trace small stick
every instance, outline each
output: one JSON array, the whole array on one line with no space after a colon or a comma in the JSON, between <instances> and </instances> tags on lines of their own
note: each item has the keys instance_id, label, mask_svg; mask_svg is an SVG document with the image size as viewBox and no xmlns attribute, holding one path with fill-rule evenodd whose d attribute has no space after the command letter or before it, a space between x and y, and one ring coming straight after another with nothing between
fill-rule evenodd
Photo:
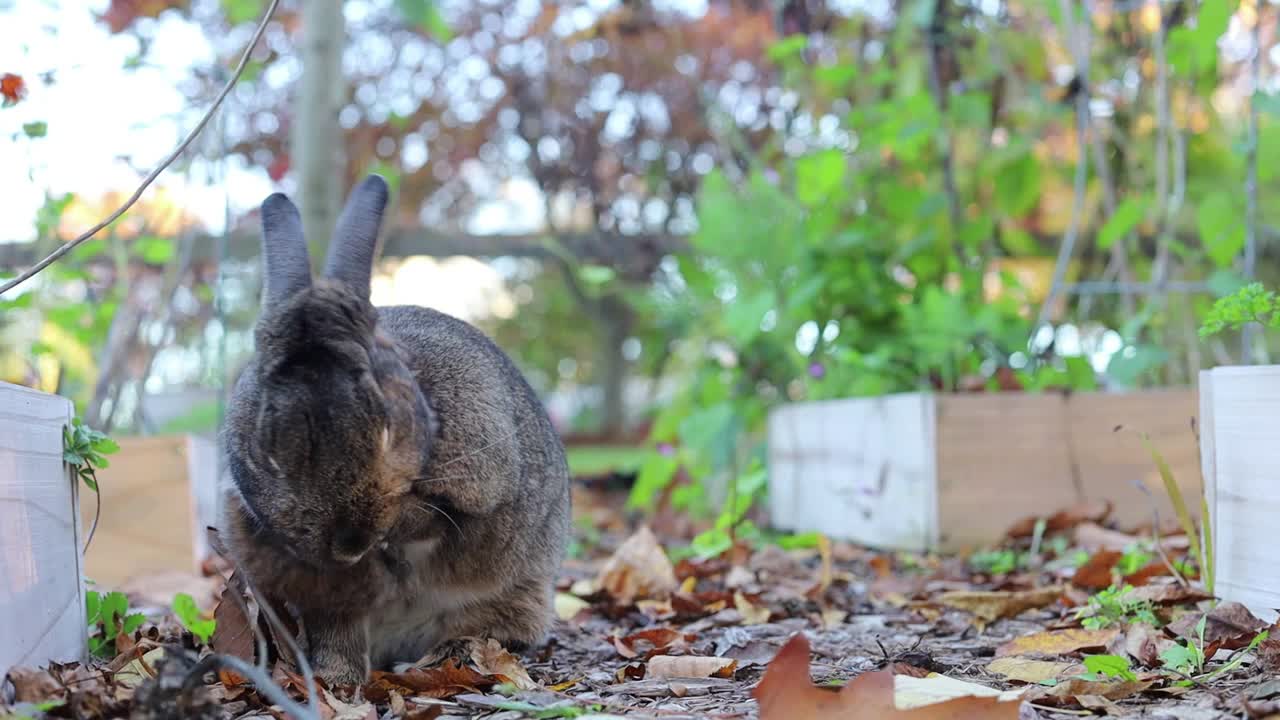
<instances>
[{"instance_id":1,"label":"small stick","mask_svg":"<svg viewBox=\"0 0 1280 720\"><path fill-rule=\"evenodd\" d=\"M92 228L66 243L32 267L0 287L0 296L31 278L112 223L132 207L154 180L186 150L203 130L244 72L252 52L264 33L266 27L278 7L280 0L272 0L244 51L232 75L199 122L174 151L152 170L135 191L120 207Z\"/></svg>"},{"instance_id":2,"label":"small stick","mask_svg":"<svg viewBox=\"0 0 1280 720\"><path fill-rule=\"evenodd\" d=\"M1161 559L1176 580L1184 589L1189 588L1190 584L1174 565L1163 548L1160 532L1160 521L1157 502L1143 482L1135 480L1133 484L1146 495L1151 507L1153 519L1152 533L1155 548Z\"/></svg>"}]
</instances>

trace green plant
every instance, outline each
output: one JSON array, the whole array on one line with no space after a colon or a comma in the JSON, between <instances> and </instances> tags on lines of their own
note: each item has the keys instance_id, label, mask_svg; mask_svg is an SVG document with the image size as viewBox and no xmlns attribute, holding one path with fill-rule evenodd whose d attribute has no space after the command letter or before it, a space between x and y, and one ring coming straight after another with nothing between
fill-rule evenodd
<instances>
[{"instance_id":1,"label":"green plant","mask_svg":"<svg viewBox=\"0 0 1280 720\"><path fill-rule=\"evenodd\" d=\"M1115 565L1116 572L1123 577L1131 575L1146 567L1156 559L1156 555L1151 551L1148 544L1140 542L1129 545Z\"/></svg>"},{"instance_id":2,"label":"green plant","mask_svg":"<svg viewBox=\"0 0 1280 720\"><path fill-rule=\"evenodd\" d=\"M64 427L63 436L63 458L72 468L89 489L98 492L96 470L107 468L109 463L105 456L117 452L119 448L118 444L107 435L84 424L80 418L76 416L69 427Z\"/></svg>"},{"instance_id":3,"label":"green plant","mask_svg":"<svg viewBox=\"0 0 1280 720\"><path fill-rule=\"evenodd\" d=\"M1188 540L1191 558L1200 569L1201 578L1206 590L1210 595L1214 594L1215 584L1215 570L1213 562L1213 545L1212 528L1209 522L1202 522L1201 532L1197 532L1196 524L1190 516L1186 502L1170 467L1145 433L1140 433L1141 438L1157 466L1165 491L1173 506L1180 525ZM1207 499L1202 478L1200 498L1200 518L1205 519L1209 518Z\"/></svg>"},{"instance_id":4,"label":"green plant","mask_svg":"<svg viewBox=\"0 0 1280 720\"><path fill-rule=\"evenodd\" d=\"M1112 655L1093 655L1084 657L1084 664L1090 675L1083 675L1081 679L1096 680L1103 677L1125 681L1136 681L1137 677L1131 668L1131 663L1127 657Z\"/></svg>"},{"instance_id":5,"label":"green plant","mask_svg":"<svg viewBox=\"0 0 1280 720\"><path fill-rule=\"evenodd\" d=\"M212 618L205 618L192 597L185 593L179 593L173 598L172 609L180 623L203 643L207 644L210 640L216 627L216 620Z\"/></svg>"},{"instance_id":6,"label":"green plant","mask_svg":"<svg viewBox=\"0 0 1280 720\"><path fill-rule=\"evenodd\" d=\"M1001 575L1010 573L1020 568L1024 568L1030 566L1030 555L1026 553L1019 553L1013 550L1006 549L1002 550L983 551L975 553L968 559L969 566L975 571L993 575Z\"/></svg>"},{"instance_id":7,"label":"green plant","mask_svg":"<svg viewBox=\"0 0 1280 720\"><path fill-rule=\"evenodd\" d=\"M1199 330L1200 337L1210 337L1216 335L1227 329L1239 329L1250 323L1258 323L1269 328L1280 328L1280 300L1274 291L1268 290L1260 283L1255 282L1246 285L1233 293L1217 299L1207 314Z\"/></svg>"},{"instance_id":8,"label":"green plant","mask_svg":"<svg viewBox=\"0 0 1280 720\"><path fill-rule=\"evenodd\" d=\"M127 636L136 631L145 621L145 616L139 613L130 614L128 599L124 593L118 591L102 594L96 591L87 591L86 596L87 623L90 629L89 644L90 653L99 658L110 658L117 654L117 639L123 635Z\"/></svg>"},{"instance_id":9,"label":"green plant","mask_svg":"<svg viewBox=\"0 0 1280 720\"><path fill-rule=\"evenodd\" d=\"M1086 629L1101 629L1128 623L1143 623L1157 626L1160 624L1154 613L1154 608L1151 601L1130 597L1134 590L1131 586L1126 585L1121 587L1112 586L1090 597L1087 605L1077 609L1076 616Z\"/></svg>"},{"instance_id":10,"label":"green plant","mask_svg":"<svg viewBox=\"0 0 1280 720\"><path fill-rule=\"evenodd\" d=\"M1270 635L1267 630L1256 635L1247 647L1235 653L1227 662L1212 671L1205 673L1207 661L1204 638L1208 615L1201 617L1195 628L1195 635L1193 639L1185 639L1181 642L1168 648L1160 654L1163 668L1184 677L1179 685L1188 686L1217 678L1230 672L1242 664L1246 656L1257 648Z\"/></svg>"},{"instance_id":11,"label":"green plant","mask_svg":"<svg viewBox=\"0 0 1280 720\"><path fill-rule=\"evenodd\" d=\"M83 423L79 417L74 417L71 426L63 428L63 459L91 491L95 492L95 511L94 518L84 545L85 552L91 543L100 519L101 503L96 471L108 467L109 463L105 456L117 452L119 448L118 444L104 433L93 429Z\"/></svg>"},{"instance_id":12,"label":"green plant","mask_svg":"<svg viewBox=\"0 0 1280 720\"><path fill-rule=\"evenodd\" d=\"M3 720L35 720L46 717L45 713L65 706L66 702L62 700L53 700L40 703L19 703L12 708L12 714L1 716Z\"/></svg>"}]
</instances>

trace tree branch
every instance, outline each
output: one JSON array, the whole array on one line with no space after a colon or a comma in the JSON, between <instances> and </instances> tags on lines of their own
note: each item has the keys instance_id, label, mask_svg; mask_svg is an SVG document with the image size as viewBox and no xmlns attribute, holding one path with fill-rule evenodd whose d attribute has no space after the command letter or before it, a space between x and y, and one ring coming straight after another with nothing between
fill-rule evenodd
<instances>
[{"instance_id":1,"label":"tree branch","mask_svg":"<svg viewBox=\"0 0 1280 720\"><path fill-rule=\"evenodd\" d=\"M35 265L0 287L0 296L31 278L109 225L114 222L132 207L154 180L186 150L203 130L244 72L253 51L263 34L267 25L278 7L280 0L272 0L244 51L233 74L199 122L174 151L168 156L148 175L125 203L99 223L73 240L66 243Z\"/></svg>"}]
</instances>

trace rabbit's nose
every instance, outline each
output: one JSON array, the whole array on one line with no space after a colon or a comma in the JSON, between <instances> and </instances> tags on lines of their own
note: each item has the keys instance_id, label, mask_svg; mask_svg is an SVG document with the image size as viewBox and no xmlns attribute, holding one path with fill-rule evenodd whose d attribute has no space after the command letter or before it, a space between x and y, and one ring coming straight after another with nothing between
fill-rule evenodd
<instances>
[{"instance_id":1,"label":"rabbit's nose","mask_svg":"<svg viewBox=\"0 0 1280 720\"><path fill-rule=\"evenodd\" d=\"M365 529L348 526L339 526L335 532L332 543L331 552L334 560L340 564L349 565L356 563L368 552L374 543L375 537L371 531Z\"/></svg>"}]
</instances>

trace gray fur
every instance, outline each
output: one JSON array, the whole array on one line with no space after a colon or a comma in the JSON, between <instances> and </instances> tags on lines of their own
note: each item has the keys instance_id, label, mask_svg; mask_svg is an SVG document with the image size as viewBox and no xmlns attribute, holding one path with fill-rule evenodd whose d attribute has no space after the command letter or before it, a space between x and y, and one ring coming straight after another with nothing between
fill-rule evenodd
<instances>
[{"instance_id":1,"label":"gray fur","mask_svg":"<svg viewBox=\"0 0 1280 720\"><path fill-rule=\"evenodd\" d=\"M370 671L401 661L413 662L437 646L464 636L489 636L514 647L540 643L552 618L553 584L568 540L570 504L569 475L561 443L538 398L509 358L474 326L430 309L403 306L374 309L368 300L368 279L386 185L366 180L354 193L328 263L331 276L297 288L293 267L272 262L274 234L264 232L266 272L286 272L286 277L266 279L270 291L256 330L257 351L236 383L223 431L233 483L226 489L222 532L235 562L268 597L290 604L302 614L307 650L321 677L336 685L363 682Z\"/></svg>"}]
</instances>

